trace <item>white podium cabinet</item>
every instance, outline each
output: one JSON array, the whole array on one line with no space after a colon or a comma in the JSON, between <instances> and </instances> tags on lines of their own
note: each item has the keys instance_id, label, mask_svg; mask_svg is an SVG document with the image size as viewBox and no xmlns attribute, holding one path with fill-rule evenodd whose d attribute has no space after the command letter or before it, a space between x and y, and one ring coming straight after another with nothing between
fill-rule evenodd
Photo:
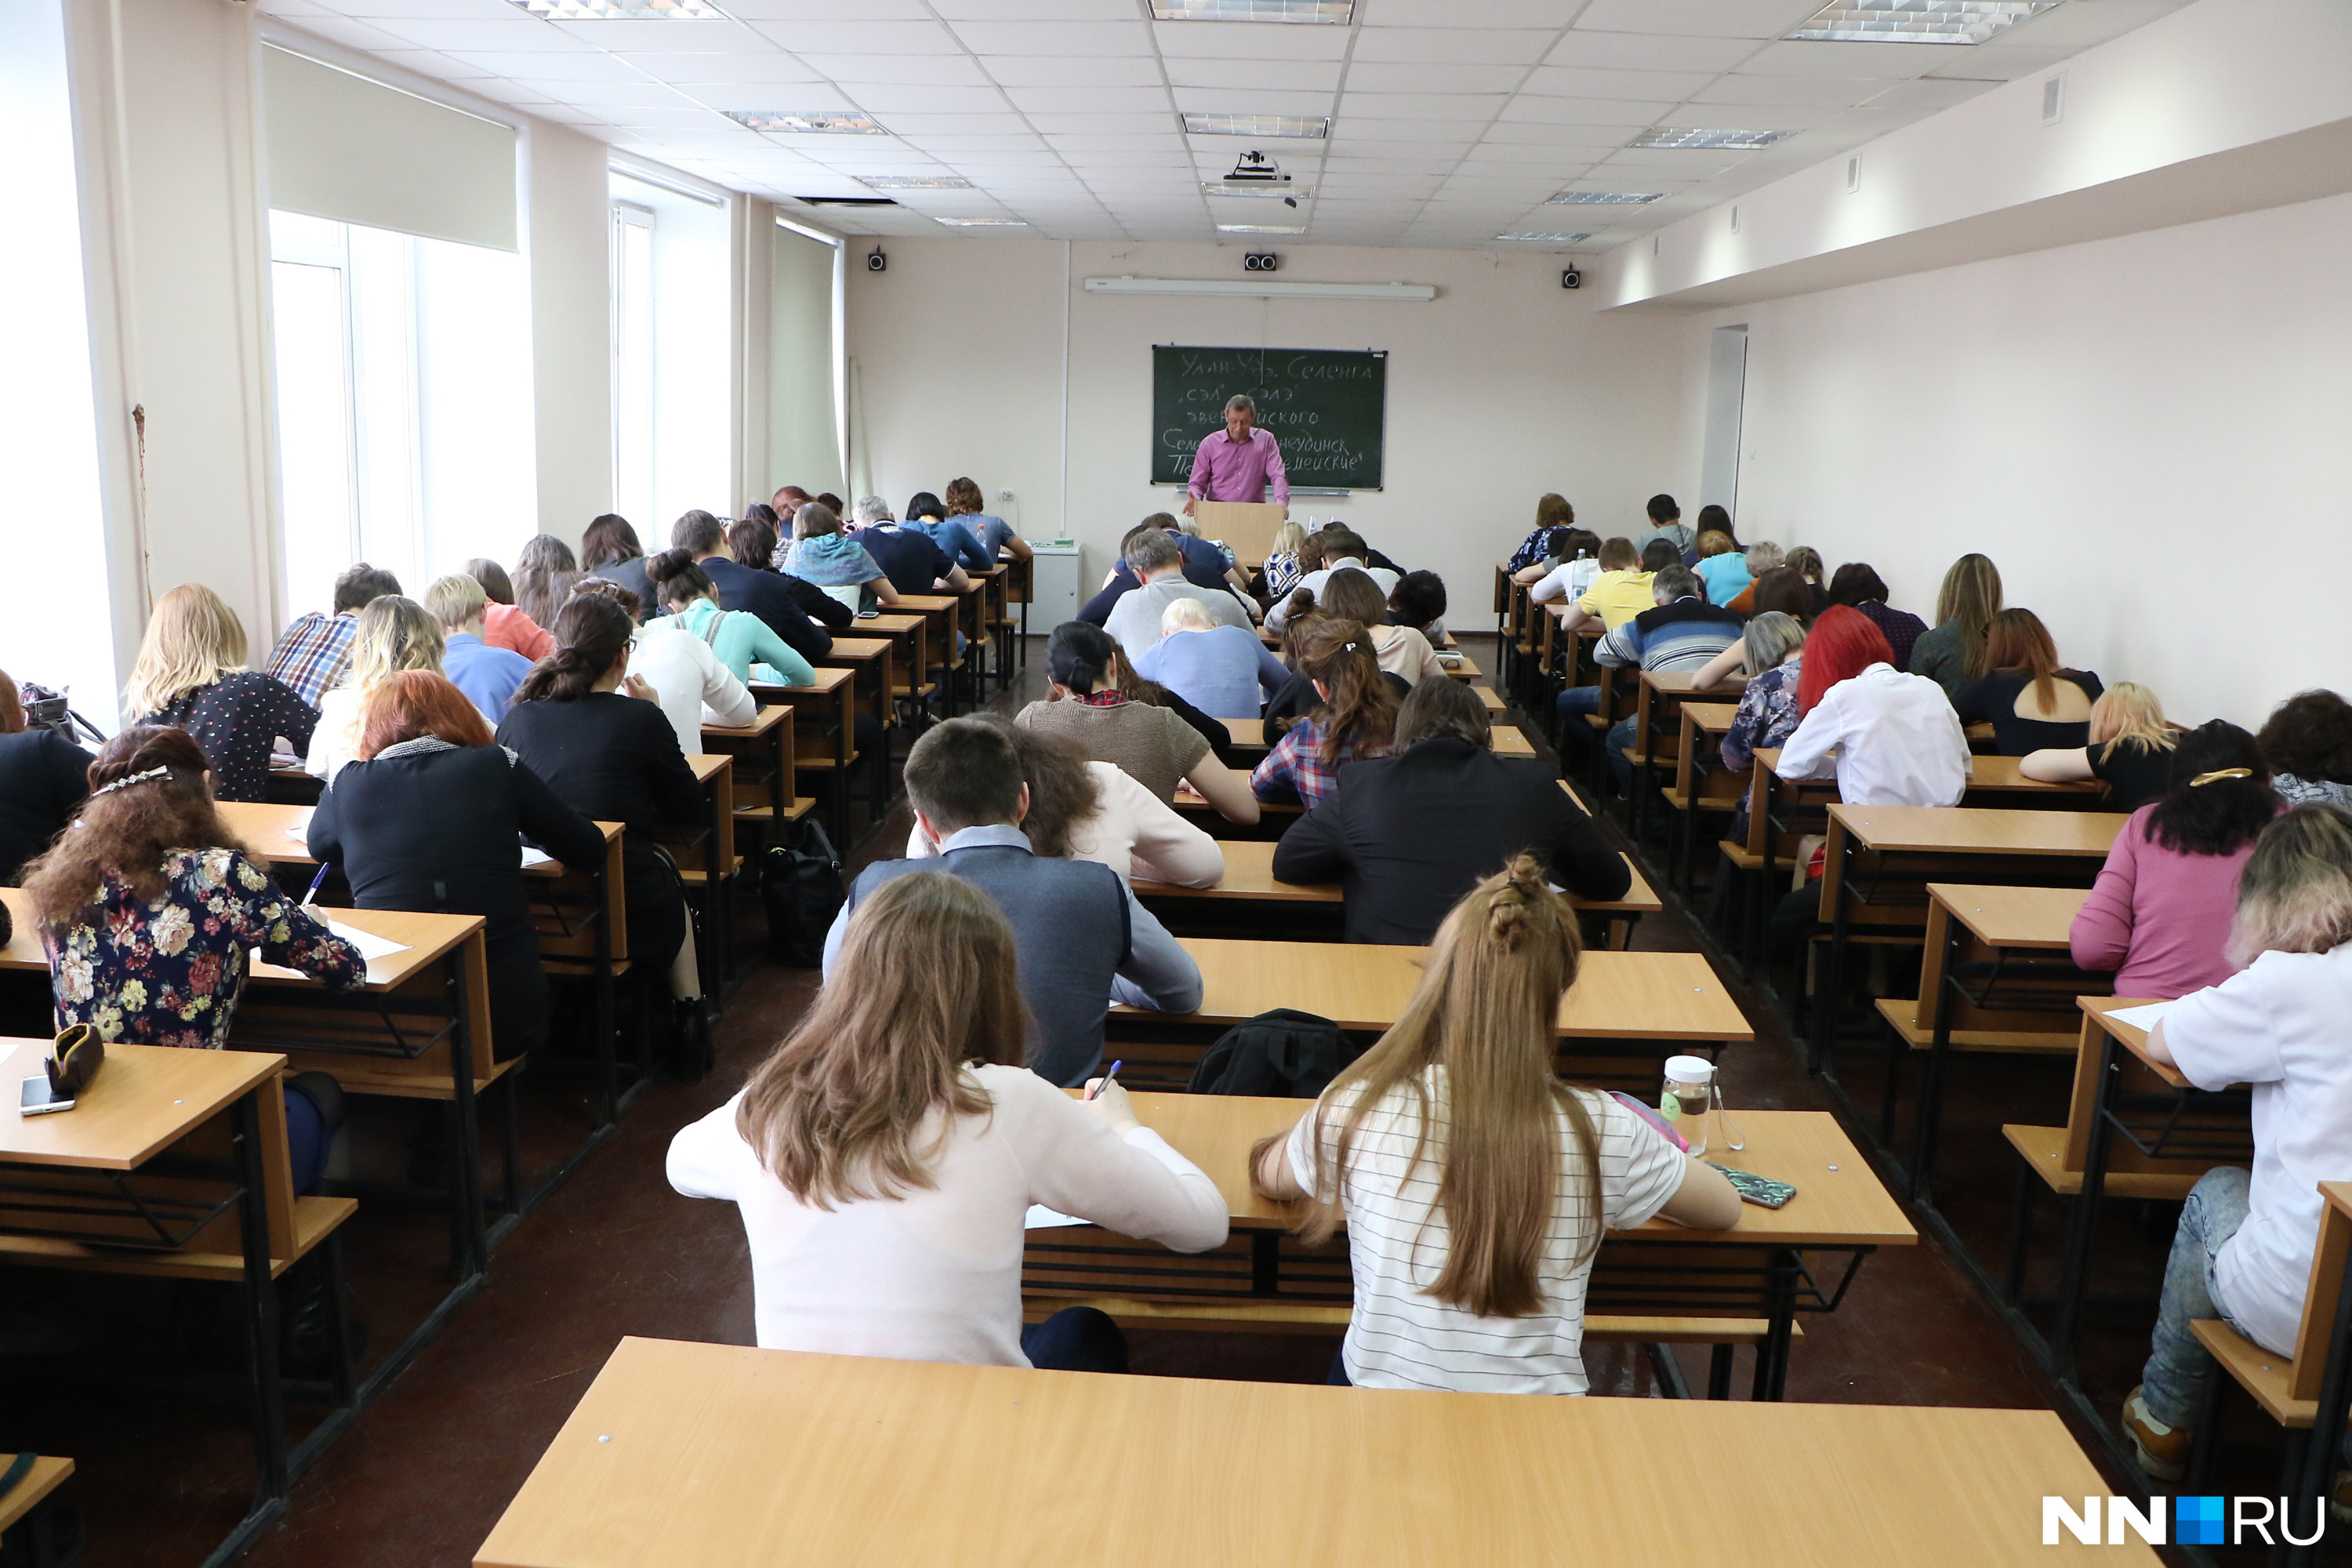
<instances>
[{"instance_id":1,"label":"white podium cabinet","mask_svg":"<svg viewBox=\"0 0 2352 1568\"><path fill-rule=\"evenodd\" d=\"M1033 543L1033 593L1029 624L1031 636L1048 636L1054 627L1073 619L1089 595L1082 591L1080 547L1075 544L1064 545Z\"/></svg>"}]
</instances>

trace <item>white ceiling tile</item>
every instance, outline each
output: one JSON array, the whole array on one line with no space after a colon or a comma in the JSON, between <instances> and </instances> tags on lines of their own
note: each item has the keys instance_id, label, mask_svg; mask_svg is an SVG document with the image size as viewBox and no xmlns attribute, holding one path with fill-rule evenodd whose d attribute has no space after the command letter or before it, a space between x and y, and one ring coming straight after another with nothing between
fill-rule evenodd
<instances>
[{"instance_id":1,"label":"white ceiling tile","mask_svg":"<svg viewBox=\"0 0 2352 1568\"><path fill-rule=\"evenodd\" d=\"M952 23L968 20L1051 21L1129 21L1139 14L1131 0L937 0L934 7L940 16Z\"/></svg>"},{"instance_id":2,"label":"white ceiling tile","mask_svg":"<svg viewBox=\"0 0 2352 1568\"><path fill-rule=\"evenodd\" d=\"M1354 60L1409 63L1532 64L1542 58L1558 37L1552 30L1423 27L1362 30L1351 57Z\"/></svg>"},{"instance_id":3,"label":"white ceiling tile","mask_svg":"<svg viewBox=\"0 0 2352 1568\"><path fill-rule=\"evenodd\" d=\"M1444 27L1466 26L1509 28L1561 28L1576 18L1586 0L1477 0L1468 5L1460 0L1358 0L1355 19L1367 29L1398 26Z\"/></svg>"},{"instance_id":4,"label":"white ceiling tile","mask_svg":"<svg viewBox=\"0 0 2352 1568\"><path fill-rule=\"evenodd\" d=\"M510 20L458 20L400 17L383 18L369 23L416 47L438 50L493 50L508 52L586 52L595 46L572 37L563 29L515 10Z\"/></svg>"},{"instance_id":5,"label":"white ceiling tile","mask_svg":"<svg viewBox=\"0 0 2352 1568\"><path fill-rule=\"evenodd\" d=\"M451 81L491 79L486 72L453 56L427 49L376 51L374 58L419 74Z\"/></svg>"},{"instance_id":6,"label":"white ceiling tile","mask_svg":"<svg viewBox=\"0 0 2352 1568\"><path fill-rule=\"evenodd\" d=\"M2074 50L2092 47L2188 5L2189 0L2100 0L2095 5L2060 5L1997 36L1995 41L2005 46L2023 47L2060 47Z\"/></svg>"},{"instance_id":7,"label":"white ceiling tile","mask_svg":"<svg viewBox=\"0 0 2352 1568\"><path fill-rule=\"evenodd\" d=\"M817 74L783 51L770 47L754 53L654 56L638 62L641 69L656 79L681 85L702 86L778 86L821 80Z\"/></svg>"},{"instance_id":8,"label":"white ceiling tile","mask_svg":"<svg viewBox=\"0 0 2352 1568\"><path fill-rule=\"evenodd\" d=\"M1768 131L1802 131L1836 117L1848 105L1748 104L1696 103L1680 106L1655 118L1651 123L1662 125Z\"/></svg>"},{"instance_id":9,"label":"white ceiling tile","mask_svg":"<svg viewBox=\"0 0 2352 1568\"><path fill-rule=\"evenodd\" d=\"M1190 158L1181 137L1165 133L1106 133L1075 134L1055 131L1045 135L1049 144L1094 159L1155 157L1189 167Z\"/></svg>"},{"instance_id":10,"label":"white ceiling tile","mask_svg":"<svg viewBox=\"0 0 2352 1568\"><path fill-rule=\"evenodd\" d=\"M889 126L904 142L927 147L947 145L975 152L999 150L1007 153L1045 153L1045 142L1015 116L922 115L895 114Z\"/></svg>"},{"instance_id":11,"label":"white ceiling tile","mask_svg":"<svg viewBox=\"0 0 2352 1568\"><path fill-rule=\"evenodd\" d=\"M834 55L801 52L798 58L812 69L844 85L870 83L986 87L992 80L976 61L964 55L916 54Z\"/></svg>"},{"instance_id":12,"label":"white ceiling tile","mask_svg":"<svg viewBox=\"0 0 2352 1568\"><path fill-rule=\"evenodd\" d=\"M637 129L674 129L683 131L703 129L730 123L712 110L699 107L667 105L637 105L610 106L608 117L613 124ZM738 132L748 138L752 132Z\"/></svg>"},{"instance_id":13,"label":"white ceiling tile","mask_svg":"<svg viewBox=\"0 0 2352 1568\"><path fill-rule=\"evenodd\" d=\"M375 51L389 51L413 47L410 41L377 26L339 16L308 16L300 19L301 29L326 40L350 47Z\"/></svg>"},{"instance_id":14,"label":"white ceiling tile","mask_svg":"<svg viewBox=\"0 0 2352 1568\"><path fill-rule=\"evenodd\" d=\"M1997 83L1980 80L1956 80L1928 78L1895 84L1867 100L1867 108L1901 110L1910 113L1931 113L1967 100L1988 90Z\"/></svg>"},{"instance_id":15,"label":"white ceiling tile","mask_svg":"<svg viewBox=\"0 0 2352 1568\"><path fill-rule=\"evenodd\" d=\"M1642 100L1680 101L1699 93L1717 74L1711 71L1663 71L1619 70L1544 66L1531 73L1521 91L1527 95L1577 97L1607 100Z\"/></svg>"},{"instance_id":16,"label":"white ceiling tile","mask_svg":"<svg viewBox=\"0 0 2352 1568\"><path fill-rule=\"evenodd\" d=\"M1608 133L1596 133L1595 139L1621 142L1660 121L1659 117L1674 107L1669 103L1636 100L1589 100L1569 98L1514 99L1500 118L1506 121L1612 127Z\"/></svg>"},{"instance_id":17,"label":"white ceiling tile","mask_svg":"<svg viewBox=\"0 0 2352 1568\"><path fill-rule=\"evenodd\" d=\"M491 75L520 79L592 80L642 82L647 79L623 60L599 52L577 53L520 53L458 51L454 57Z\"/></svg>"},{"instance_id":18,"label":"white ceiling tile","mask_svg":"<svg viewBox=\"0 0 2352 1568\"><path fill-rule=\"evenodd\" d=\"M1750 39L1678 37L1646 34L1590 32L1578 28L1568 33L1544 58L1549 66L1638 70L1720 71L1729 69L1758 52L1759 44Z\"/></svg>"},{"instance_id":19,"label":"white ceiling tile","mask_svg":"<svg viewBox=\"0 0 2352 1568\"><path fill-rule=\"evenodd\" d=\"M306 5L301 8L314 14L321 10L337 12L362 21L377 17L411 16L423 17L497 19L514 16L515 10L509 0L336 0L331 5ZM265 5L265 9L277 14L278 6Z\"/></svg>"},{"instance_id":20,"label":"white ceiling tile","mask_svg":"<svg viewBox=\"0 0 2352 1568\"><path fill-rule=\"evenodd\" d=\"M1743 160L1755 154L1718 150L1696 149L1620 148L1601 163L1604 168L1656 170L1685 180L1706 180L1739 167Z\"/></svg>"},{"instance_id":21,"label":"white ceiling tile","mask_svg":"<svg viewBox=\"0 0 2352 1568\"><path fill-rule=\"evenodd\" d=\"M1491 121L1509 100L1504 94L1483 95L1444 93L1361 93L1350 89L1341 97L1338 116L1342 125L1350 125L1363 118L1426 120Z\"/></svg>"},{"instance_id":22,"label":"white ceiling tile","mask_svg":"<svg viewBox=\"0 0 2352 1568\"><path fill-rule=\"evenodd\" d=\"M1780 38L1820 9L1820 0L1594 0L1576 19L1576 31L1603 31L1755 39Z\"/></svg>"},{"instance_id":23,"label":"white ceiling tile","mask_svg":"<svg viewBox=\"0 0 2352 1568\"><path fill-rule=\"evenodd\" d=\"M1433 93L1505 93L1517 89L1528 72L1524 65L1406 64L1360 60L1349 66L1346 83L1348 91Z\"/></svg>"},{"instance_id":24,"label":"white ceiling tile","mask_svg":"<svg viewBox=\"0 0 2352 1568\"><path fill-rule=\"evenodd\" d=\"M1007 87L1160 87L1163 81L1159 62L1147 58L1030 57L984 57L980 63L992 79Z\"/></svg>"},{"instance_id":25,"label":"white ceiling tile","mask_svg":"<svg viewBox=\"0 0 2352 1568\"><path fill-rule=\"evenodd\" d=\"M1769 105L1848 107L1866 101L1898 84L1885 79L1857 80L1846 79L1759 75L1742 71L1724 76L1691 97L1691 102L1711 104Z\"/></svg>"},{"instance_id":26,"label":"white ceiling tile","mask_svg":"<svg viewBox=\"0 0 2352 1568\"><path fill-rule=\"evenodd\" d=\"M881 118L893 131L898 128L890 122L894 112L964 114L1009 111L1002 90L992 86L929 86L925 85L841 82L841 89L863 108Z\"/></svg>"},{"instance_id":27,"label":"white ceiling tile","mask_svg":"<svg viewBox=\"0 0 2352 1568\"><path fill-rule=\"evenodd\" d=\"M1014 107L1030 115L1106 117L1124 118L1139 122L1149 120L1154 129L1175 129L1166 89L1154 87L1056 87L1053 88L1005 88L1003 92ZM1141 129L1140 122L1125 129Z\"/></svg>"},{"instance_id":28,"label":"white ceiling tile","mask_svg":"<svg viewBox=\"0 0 2352 1568\"><path fill-rule=\"evenodd\" d=\"M567 125L583 126L598 121L600 117L593 111L559 103L532 104L530 110L532 117Z\"/></svg>"},{"instance_id":29,"label":"white ceiling tile","mask_svg":"<svg viewBox=\"0 0 2352 1568\"><path fill-rule=\"evenodd\" d=\"M698 113L715 112L697 105L663 84L642 81L618 82L518 79L526 87L544 93L552 100L577 106L618 109L625 106L694 110Z\"/></svg>"},{"instance_id":30,"label":"white ceiling tile","mask_svg":"<svg viewBox=\"0 0 2352 1568\"><path fill-rule=\"evenodd\" d=\"M1171 89L1172 101L1179 112L1290 115L1311 118L1328 118L1333 112L1334 95L1330 92L1287 92L1276 90L1178 87Z\"/></svg>"},{"instance_id":31,"label":"white ceiling tile","mask_svg":"<svg viewBox=\"0 0 2352 1568\"><path fill-rule=\"evenodd\" d=\"M1139 18L1123 21L965 21L955 24L954 31L975 54L990 55L1117 57L1143 57L1153 52L1150 26Z\"/></svg>"},{"instance_id":32,"label":"white ceiling tile","mask_svg":"<svg viewBox=\"0 0 2352 1568\"><path fill-rule=\"evenodd\" d=\"M1458 163L1458 159L1375 154L1357 155L1336 153L1325 162L1326 169L1335 174L1417 174L1447 172Z\"/></svg>"},{"instance_id":33,"label":"white ceiling tile","mask_svg":"<svg viewBox=\"0 0 2352 1568\"><path fill-rule=\"evenodd\" d=\"M1486 122L1452 121L1419 121L1370 120L1355 123L1336 131L1334 136L1357 144L1416 146L1427 154L1461 156L1486 129Z\"/></svg>"},{"instance_id":34,"label":"white ceiling tile","mask_svg":"<svg viewBox=\"0 0 2352 1568\"><path fill-rule=\"evenodd\" d=\"M928 21L932 14L923 0L727 0L724 8L728 14L746 21L867 21L898 20Z\"/></svg>"},{"instance_id":35,"label":"white ceiling tile","mask_svg":"<svg viewBox=\"0 0 2352 1568\"><path fill-rule=\"evenodd\" d=\"M2071 50L2015 46L1997 48L1990 43L1970 48L1950 48L1941 51L1944 60L1934 68L1932 74L1945 79L2008 80L2050 68L2069 57Z\"/></svg>"},{"instance_id":36,"label":"white ceiling tile","mask_svg":"<svg viewBox=\"0 0 2352 1568\"><path fill-rule=\"evenodd\" d=\"M1977 52L1962 47L1902 43L1790 40L1769 44L1739 66L1742 73L1838 78L1853 79L1906 79L1949 64L1956 55Z\"/></svg>"},{"instance_id":37,"label":"white ceiling tile","mask_svg":"<svg viewBox=\"0 0 2352 1568\"><path fill-rule=\"evenodd\" d=\"M1507 119L1496 121L1483 135L1481 143L1492 143L1575 148L1621 144L1624 137L1611 141L1592 125Z\"/></svg>"},{"instance_id":38,"label":"white ceiling tile","mask_svg":"<svg viewBox=\"0 0 2352 1568\"><path fill-rule=\"evenodd\" d=\"M1245 60L1175 58L1165 62L1167 79L1174 86L1188 87L1330 92L1339 87L1342 67L1339 61Z\"/></svg>"},{"instance_id":39,"label":"white ceiling tile","mask_svg":"<svg viewBox=\"0 0 2352 1568\"><path fill-rule=\"evenodd\" d=\"M1475 165L1513 165L1559 170L1576 170L1616 149L1612 144L1589 144L1570 147L1486 142L1473 147L1465 161L1465 168Z\"/></svg>"},{"instance_id":40,"label":"white ceiling tile","mask_svg":"<svg viewBox=\"0 0 2352 1568\"><path fill-rule=\"evenodd\" d=\"M834 21L795 19L781 21L761 20L751 23L758 31L793 52L844 54L903 53L957 54L964 50L950 30L935 21L886 20ZM684 24L658 23L653 26L673 26Z\"/></svg>"},{"instance_id":41,"label":"white ceiling tile","mask_svg":"<svg viewBox=\"0 0 2352 1568\"><path fill-rule=\"evenodd\" d=\"M698 53L760 47L757 36L742 24L732 20L674 20L614 19L587 23L552 23L548 26L586 45L623 55Z\"/></svg>"},{"instance_id":42,"label":"white ceiling tile","mask_svg":"<svg viewBox=\"0 0 2352 1568\"><path fill-rule=\"evenodd\" d=\"M1345 58L1353 29L1326 26L1293 25L1283 26L1225 22L1172 22L1153 24L1152 32L1161 57L1172 60L1179 58L1337 60Z\"/></svg>"}]
</instances>

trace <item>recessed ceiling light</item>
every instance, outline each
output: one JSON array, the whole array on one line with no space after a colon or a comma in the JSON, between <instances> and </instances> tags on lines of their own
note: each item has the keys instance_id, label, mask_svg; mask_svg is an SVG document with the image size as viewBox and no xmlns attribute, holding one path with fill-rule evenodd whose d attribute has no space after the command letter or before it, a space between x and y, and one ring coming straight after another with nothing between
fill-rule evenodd
<instances>
[{"instance_id":1,"label":"recessed ceiling light","mask_svg":"<svg viewBox=\"0 0 2352 1568\"><path fill-rule=\"evenodd\" d=\"M1801 40L1877 41L1974 46L2054 5L2060 0L1833 0L1785 37Z\"/></svg>"},{"instance_id":2,"label":"recessed ceiling light","mask_svg":"<svg viewBox=\"0 0 2352 1568\"><path fill-rule=\"evenodd\" d=\"M1213 20L1276 23L1346 24L1350 20L1353 0L1150 0L1150 9L1152 19L1160 21Z\"/></svg>"},{"instance_id":3,"label":"recessed ceiling light","mask_svg":"<svg viewBox=\"0 0 2352 1568\"><path fill-rule=\"evenodd\" d=\"M1559 193L1548 199L1547 205L1640 205L1661 199L1665 193L1643 193L1570 190Z\"/></svg>"},{"instance_id":4,"label":"recessed ceiling light","mask_svg":"<svg viewBox=\"0 0 2352 1568\"><path fill-rule=\"evenodd\" d=\"M1024 220L993 217L968 217L939 216L934 221L946 226L963 227L1013 227L1028 226Z\"/></svg>"},{"instance_id":5,"label":"recessed ceiling light","mask_svg":"<svg viewBox=\"0 0 2352 1568\"><path fill-rule=\"evenodd\" d=\"M1270 198L1304 198L1312 196L1312 188L1292 186L1286 184L1272 185L1260 182L1221 181L1202 182L1201 188L1204 194L1213 195Z\"/></svg>"},{"instance_id":6,"label":"recessed ceiling light","mask_svg":"<svg viewBox=\"0 0 2352 1568\"><path fill-rule=\"evenodd\" d=\"M1503 241L1534 241L1561 243L1583 241L1591 237L1589 233L1580 232L1560 233L1555 232L1511 231L1496 235L1496 239Z\"/></svg>"},{"instance_id":7,"label":"recessed ceiling light","mask_svg":"<svg viewBox=\"0 0 2352 1568\"><path fill-rule=\"evenodd\" d=\"M1222 232L1240 234L1302 234L1306 232L1305 226L1279 226L1220 224L1215 226Z\"/></svg>"},{"instance_id":8,"label":"recessed ceiling light","mask_svg":"<svg viewBox=\"0 0 2352 1568\"><path fill-rule=\"evenodd\" d=\"M925 190L971 189L973 184L968 179L961 176L876 175L858 178L860 184L876 190Z\"/></svg>"},{"instance_id":9,"label":"recessed ceiling light","mask_svg":"<svg viewBox=\"0 0 2352 1568\"><path fill-rule=\"evenodd\" d=\"M1625 144L1629 148L1749 150L1769 146L1794 133L1785 130L1691 129L1659 127L1649 129Z\"/></svg>"},{"instance_id":10,"label":"recessed ceiling light","mask_svg":"<svg viewBox=\"0 0 2352 1568\"><path fill-rule=\"evenodd\" d=\"M620 19L726 19L722 12L704 0L511 0L514 5L534 16L555 21L589 21Z\"/></svg>"},{"instance_id":11,"label":"recessed ceiling light","mask_svg":"<svg viewBox=\"0 0 2352 1568\"><path fill-rule=\"evenodd\" d=\"M1322 139L1328 135L1328 119L1277 115L1225 113L1185 113L1182 117L1183 131L1189 134L1230 135L1271 138Z\"/></svg>"},{"instance_id":12,"label":"recessed ceiling light","mask_svg":"<svg viewBox=\"0 0 2352 1568\"><path fill-rule=\"evenodd\" d=\"M754 131L780 132L877 135L886 134L885 129L866 114L849 112L763 110L724 110L725 116Z\"/></svg>"}]
</instances>

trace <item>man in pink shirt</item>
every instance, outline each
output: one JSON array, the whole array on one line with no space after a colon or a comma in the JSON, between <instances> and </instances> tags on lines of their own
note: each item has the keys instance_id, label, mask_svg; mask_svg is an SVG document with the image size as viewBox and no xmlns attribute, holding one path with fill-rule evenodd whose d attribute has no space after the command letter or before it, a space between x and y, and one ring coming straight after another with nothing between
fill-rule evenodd
<instances>
[{"instance_id":1,"label":"man in pink shirt","mask_svg":"<svg viewBox=\"0 0 2352 1568\"><path fill-rule=\"evenodd\" d=\"M1255 428L1255 401L1246 395L1235 395L1224 407L1225 430L1210 435L1200 443L1191 473L1185 515L1192 515L1198 500L1257 503L1267 500L1266 489L1271 484L1273 503L1287 508L1290 491L1276 438L1270 433Z\"/></svg>"}]
</instances>

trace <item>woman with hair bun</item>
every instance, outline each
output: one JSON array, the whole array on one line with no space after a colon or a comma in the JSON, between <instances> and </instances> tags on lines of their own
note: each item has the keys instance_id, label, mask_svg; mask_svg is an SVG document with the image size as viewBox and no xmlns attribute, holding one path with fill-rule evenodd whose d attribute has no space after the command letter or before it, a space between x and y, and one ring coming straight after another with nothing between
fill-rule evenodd
<instances>
[{"instance_id":1,"label":"woman with hair bun","mask_svg":"<svg viewBox=\"0 0 2352 1568\"><path fill-rule=\"evenodd\" d=\"M1375 640L1362 622L1331 616L1319 621L1301 638L1298 668L1313 684L1318 704L1276 743L1252 773L1251 787L1259 800L1297 799L1311 810L1328 798L1335 788L1338 770L1349 762L1391 755L1400 700L1378 663Z\"/></svg>"},{"instance_id":2,"label":"woman with hair bun","mask_svg":"<svg viewBox=\"0 0 2352 1568\"><path fill-rule=\"evenodd\" d=\"M48 957L58 1026L88 1025L106 1042L218 1050L226 1044L251 952L338 990L359 990L367 979L364 956L277 886L262 856L241 842L218 818L206 757L184 730L134 724L109 741L89 770L89 799L54 847L25 868L25 880ZM315 1186L332 1128L321 1107L339 1103L331 1078L305 1073L289 1080L286 1100L289 1152L298 1192Z\"/></svg>"},{"instance_id":3,"label":"woman with hair bun","mask_svg":"<svg viewBox=\"0 0 2352 1568\"><path fill-rule=\"evenodd\" d=\"M705 817L705 798L651 686L626 672L635 623L620 604L601 595L580 594L567 602L554 619L557 652L532 668L496 737L542 778L556 795L592 821L622 821L628 828L624 850L629 953L634 964L656 975L666 974L688 934L682 889L675 866L653 837L661 826L694 826Z\"/></svg>"},{"instance_id":4,"label":"woman with hair bun","mask_svg":"<svg viewBox=\"0 0 2352 1568\"><path fill-rule=\"evenodd\" d=\"M1262 1196L1307 1205L1299 1230L1311 1242L1328 1241L1345 1222L1355 1287L1354 1312L1329 1381L1379 1387L1580 1395L1589 1386L1580 1354L1587 1285L1602 1235L1657 1217L1710 1230L1737 1226L1740 1199L1721 1173L1685 1152L1617 1100L1558 1078L1556 1017L1580 967L1576 916L1533 857L1522 856L1468 892L1440 925L1414 994L1392 1029L1336 1079L1289 1132L1264 1139L1252 1153L1251 1184Z\"/></svg>"}]
</instances>

